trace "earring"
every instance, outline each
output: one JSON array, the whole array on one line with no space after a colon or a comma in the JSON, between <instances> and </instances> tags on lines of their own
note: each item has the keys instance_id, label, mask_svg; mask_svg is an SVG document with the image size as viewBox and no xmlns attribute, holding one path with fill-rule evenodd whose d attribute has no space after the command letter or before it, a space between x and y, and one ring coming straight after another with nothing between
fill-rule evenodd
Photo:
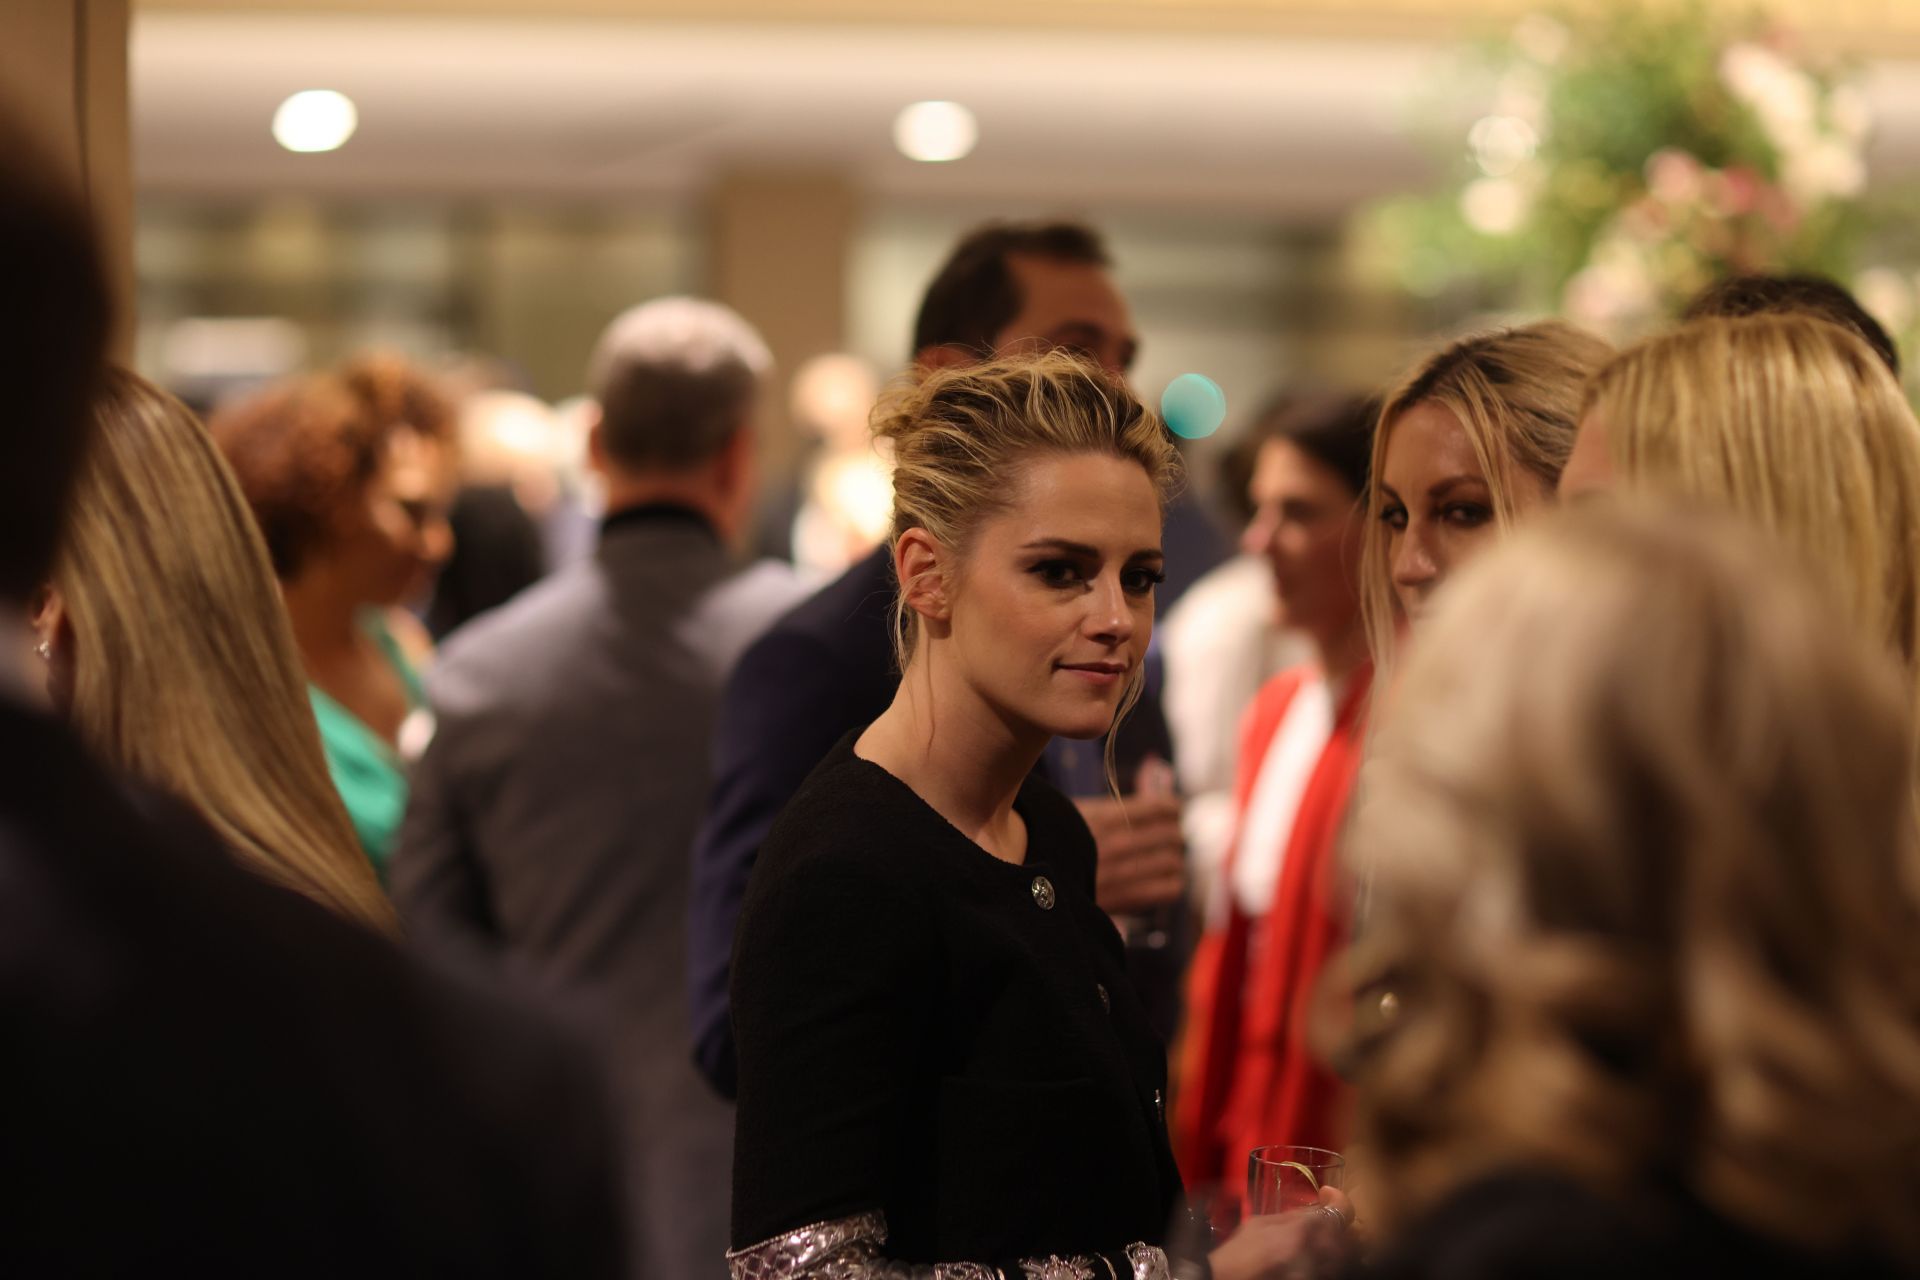
<instances>
[{"instance_id":1,"label":"earring","mask_svg":"<svg viewBox=\"0 0 1920 1280\"><path fill-rule=\"evenodd\" d=\"M51 643L43 639L36 644L34 651L43 661L50 662L52 657Z\"/></svg>"}]
</instances>

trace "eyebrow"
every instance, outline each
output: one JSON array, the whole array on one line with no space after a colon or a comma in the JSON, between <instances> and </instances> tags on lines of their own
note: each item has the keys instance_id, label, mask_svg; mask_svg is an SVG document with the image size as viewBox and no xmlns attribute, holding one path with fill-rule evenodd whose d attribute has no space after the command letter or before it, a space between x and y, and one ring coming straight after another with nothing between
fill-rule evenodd
<instances>
[{"instance_id":1,"label":"eyebrow","mask_svg":"<svg viewBox=\"0 0 1920 1280\"><path fill-rule=\"evenodd\" d=\"M1468 484L1476 484L1484 487L1487 483L1483 476L1476 473L1461 473L1437 482L1428 489L1428 497L1435 499L1442 498L1460 486ZM1396 502L1403 502L1396 490L1390 485L1382 481L1379 486L1384 495Z\"/></svg>"},{"instance_id":2,"label":"eyebrow","mask_svg":"<svg viewBox=\"0 0 1920 1280\"><path fill-rule=\"evenodd\" d=\"M1061 538L1048 537L1034 540L1022 545L1021 551L1049 550L1087 559L1099 559L1102 553L1093 546ZM1161 548L1153 547L1136 550L1128 557L1129 561L1144 559L1165 559Z\"/></svg>"},{"instance_id":3,"label":"eyebrow","mask_svg":"<svg viewBox=\"0 0 1920 1280\"><path fill-rule=\"evenodd\" d=\"M1476 473L1462 473L1438 482L1429 488L1428 495L1432 498L1441 498L1461 486L1471 484L1487 487L1487 482L1484 477Z\"/></svg>"}]
</instances>

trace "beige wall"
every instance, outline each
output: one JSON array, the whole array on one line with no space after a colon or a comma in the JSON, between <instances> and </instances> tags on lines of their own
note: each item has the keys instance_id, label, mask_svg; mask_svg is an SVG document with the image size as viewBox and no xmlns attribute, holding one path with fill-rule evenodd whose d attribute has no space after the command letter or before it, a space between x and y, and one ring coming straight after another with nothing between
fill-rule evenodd
<instances>
[{"instance_id":1,"label":"beige wall","mask_svg":"<svg viewBox=\"0 0 1920 1280\"><path fill-rule=\"evenodd\" d=\"M132 325L132 198L128 128L127 54L128 0L0 0L0 105L60 161L83 190L98 223L120 313L114 348L124 360L130 352Z\"/></svg>"}]
</instances>

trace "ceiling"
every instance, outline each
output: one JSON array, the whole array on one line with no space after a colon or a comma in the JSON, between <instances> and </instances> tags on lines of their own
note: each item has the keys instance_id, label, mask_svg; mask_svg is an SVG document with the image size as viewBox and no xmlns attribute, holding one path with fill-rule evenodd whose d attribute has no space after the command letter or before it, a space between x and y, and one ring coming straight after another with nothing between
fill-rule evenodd
<instances>
[{"instance_id":1,"label":"ceiling","mask_svg":"<svg viewBox=\"0 0 1920 1280\"><path fill-rule=\"evenodd\" d=\"M337 198L412 196L501 199L695 199L720 176L742 170L835 171L874 197L904 201L1228 209L1305 222L1326 220L1377 194L1420 185L1430 153L1412 135L1431 86L1448 72L1447 46L1428 41L1135 29L1000 29L876 23L619 21L422 13L306 12L150 1L135 8L131 58L135 178L141 193L223 198L297 192ZM1920 172L1920 64L1882 62L1869 69L1868 86L1882 123L1872 162L1876 180ZM949 165L914 164L893 151L889 125L901 105L927 97L961 100L980 118L981 142L971 157ZM289 92L337 88L359 103L361 128L343 150L322 156L284 153L267 133L273 109Z\"/></svg>"}]
</instances>

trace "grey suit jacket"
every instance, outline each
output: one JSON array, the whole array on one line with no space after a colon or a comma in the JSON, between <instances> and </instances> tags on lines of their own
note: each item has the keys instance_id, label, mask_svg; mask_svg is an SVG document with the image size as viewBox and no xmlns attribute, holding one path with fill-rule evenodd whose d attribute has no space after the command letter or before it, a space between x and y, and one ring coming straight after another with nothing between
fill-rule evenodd
<instances>
[{"instance_id":1,"label":"grey suit jacket","mask_svg":"<svg viewBox=\"0 0 1920 1280\"><path fill-rule=\"evenodd\" d=\"M625 1109L635 1274L674 1279L724 1275L732 1116L693 1070L685 993L685 940L690 854L709 784L710 738L727 672L755 636L805 593L788 568L769 562L737 571L705 522L679 508L649 507L611 517L595 553L456 632L444 646L428 682L439 729L416 770L392 873L393 890L412 941L423 949L494 956L600 1029Z\"/></svg>"}]
</instances>

